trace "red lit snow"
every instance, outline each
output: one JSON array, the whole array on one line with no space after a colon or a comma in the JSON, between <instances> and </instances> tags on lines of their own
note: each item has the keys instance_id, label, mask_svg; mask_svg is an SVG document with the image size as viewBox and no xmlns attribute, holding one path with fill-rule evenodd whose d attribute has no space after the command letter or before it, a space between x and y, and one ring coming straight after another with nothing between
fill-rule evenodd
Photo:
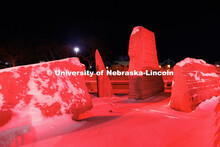
<instances>
[{"instance_id":1,"label":"red lit snow","mask_svg":"<svg viewBox=\"0 0 220 147\"><path fill-rule=\"evenodd\" d=\"M0 71L0 127L10 122L10 120L17 116L21 112L25 111L29 113L31 117L29 121L33 122L43 118L34 115L42 113L42 116L47 117L51 117L57 115L61 115L65 113L72 114L76 116L92 108L92 102L90 96L87 91L84 80L84 76L58 76L53 73L55 70L59 70L63 71L67 70L72 71L82 71L83 69L82 65L78 59L79 58L69 58L60 60L36 64L4 69Z\"/></svg>"},{"instance_id":2,"label":"red lit snow","mask_svg":"<svg viewBox=\"0 0 220 147\"><path fill-rule=\"evenodd\" d=\"M94 108L91 111L92 106L92 102L86 88L83 76L56 76L48 70L52 71L57 70L82 71L84 67L77 58L71 58L62 60L0 70L0 146L17 146L21 145L29 147L36 146L42 147L46 146L50 147L75 146L86 147L90 146L111 147L137 146L152 147L218 147L220 144L220 109L219 78L214 72L212 66L207 64L202 60L193 60L193 66L191 59L187 59L177 64L177 67L181 69L179 74L186 77L182 79L175 77L175 84L176 88L172 94L171 105L173 106L173 96L176 92L175 98L181 98L181 102L177 106L194 108L188 113L180 112L170 108L170 93L160 93L163 89L163 84L162 77L150 77L139 79L132 79L130 90L135 93L129 95L109 97L100 99L92 95ZM139 47L145 49L137 51L133 48L128 51L131 58L131 65L129 70L133 69L138 70L159 70L158 62L156 54L155 38L153 33L141 27L135 27L130 37L138 36L133 43ZM192 98L195 100L192 107L183 102ZM72 113L74 117L81 113L78 121L74 121L69 113ZM142 34L145 39L145 43L141 44L140 40ZM185 94L177 91L189 92L188 96L181 96ZM142 56L145 51L149 51L142 59ZM130 99L132 98L140 98L145 100ZM141 63L147 63L143 67ZM189 83L184 80L190 79ZM180 86L183 81L183 87ZM196 88L200 90L191 90ZM139 52L138 56L134 55ZM135 96L137 91L138 97ZM178 80L182 81L179 84Z\"/></svg>"},{"instance_id":3,"label":"red lit snow","mask_svg":"<svg viewBox=\"0 0 220 147\"><path fill-rule=\"evenodd\" d=\"M26 147L37 146L43 147L44 146L56 147L65 146L78 146L82 147L95 146L115 147L136 146L163 147L209 147L213 146L216 139L215 135L217 129L215 123L217 119L215 111L219 97L215 97L202 103L191 113L185 113L171 109L168 105L170 98L168 93L164 93L145 100L140 100L128 99L128 96L112 97L112 103L106 103L110 98L101 98L93 97L94 108L90 112L86 112L80 119L80 121L73 121L68 115L56 116L38 122L28 127L28 125L11 130L9 129L0 133L0 139L5 138L1 143L13 135L9 136L8 134L14 132L14 134L22 134L22 128L25 133L25 130L30 129L28 133L23 136L24 140L23 141ZM17 137L18 144L21 144L21 136ZM15 146L16 142L14 138L11 144ZM8 135L7 137L3 135Z\"/></svg>"},{"instance_id":4,"label":"red lit snow","mask_svg":"<svg viewBox=\"0 0 220 147\"><path fill-rule=\"evenodd\" d=\"M191 58L187 58L177 63L174 67L174 83L172 88L172 92L170 106L175 109L178 110L182 111L189 112L195 109L198 104L207 99L209 99L214 96L219 96L220 94L220 80L217 74L216 75L216 70L214 66L206 63L205 61L200 59L201 60Z\"/></svg>"}]
</instances>

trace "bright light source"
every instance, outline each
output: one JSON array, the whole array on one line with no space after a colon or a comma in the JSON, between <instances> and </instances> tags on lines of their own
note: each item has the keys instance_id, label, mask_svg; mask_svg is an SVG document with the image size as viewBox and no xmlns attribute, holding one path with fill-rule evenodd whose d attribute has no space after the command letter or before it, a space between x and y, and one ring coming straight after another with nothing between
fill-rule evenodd
<instances>
[{"instance_id":1,"label":"bright light source","mask_svg":"<svg viewBox=\"0 0 220 147\"><path fill-rule=\"evenodd\" d=\"M106 70L107 69L110 67L106 66Z\"/></svg>"},{"instance_id":2,"label":"bright light source","mask_svg":"<svg viewBox=\"0 0 220 147\"><path fill-rule=\"evenodd\" d=\"M74 50L76 53L80 50L79 49L78 47L75 47Z\"/></svg>"},{"instance_id":3,"label":"bright light source","mask_svg":"<svg viewBox=\"0 0 220 147\"><path fill-rule=\"evenodd\" d=\"M161 65L159 65L159 68L161 68Z\"/></svg>"},{"instance_id":4,"label":"bright light source","mask_svg":"<svg viewBox=\"0 0 220 147\"><path fill-rule=\"evenodd\" d=\"M216 65L218 68L220 65Z\"/></svg>"},{"instance_id":5,"label":"bright light source","mask_svg":"<svg viewBox=\"0 0 220 147\"><path fill-rule=\"evenodd\" d=\"M77 52L79 52L79 48L77 47L75 47L74 50L76 54L77 57Z\"/></svg>"},{"instance_id":6,"label":"bright light source","mask_svg":"<svg viewBox=\"0 0 220 147\"><path fill-rule=\"evenodd\" d=\"M168 64L167 67L168 68L172 67Z\"/></svg>"}]
</instances>

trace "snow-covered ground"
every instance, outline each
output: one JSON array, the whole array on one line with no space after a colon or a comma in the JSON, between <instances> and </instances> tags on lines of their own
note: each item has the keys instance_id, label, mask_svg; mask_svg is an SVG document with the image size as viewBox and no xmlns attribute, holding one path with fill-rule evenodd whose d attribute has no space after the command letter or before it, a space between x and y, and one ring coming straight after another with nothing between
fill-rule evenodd
<instances>
[{"instance_id":1,"label":"snow-covered ground","mask_svg":"<svg viewBox=\"0 0 220 147\"><path fill-rule=\"evenodd\" d=\"M39 117L39 119L33 119L39 121L27 121L24 123L27 118L24 114L16 117L6 125L0 129L0 146L14 146L23 144L24 146L31 147L54 147L73 146L88 147L92 146L99 147L118 147L126 146L161 147L209 147L214 146L216 128L216 114L215 109L219 99L219 97L214 97L210 100L207 100L199 105L196 110L190 113L186 113L174 110L169 107L169 101L170 93L164 93L150 98L146 100L138 100L128 99L128 95L120 96L116 96L112 98L98 98L92 95L93 99L94 108L90 111L80 116L79 121L73 121L69 115L56 116L51 118L46 119L39 115L34 115L35 117ZM17 122L17 126L12 129L12 122Z\"/></svg>"}]
</instances>

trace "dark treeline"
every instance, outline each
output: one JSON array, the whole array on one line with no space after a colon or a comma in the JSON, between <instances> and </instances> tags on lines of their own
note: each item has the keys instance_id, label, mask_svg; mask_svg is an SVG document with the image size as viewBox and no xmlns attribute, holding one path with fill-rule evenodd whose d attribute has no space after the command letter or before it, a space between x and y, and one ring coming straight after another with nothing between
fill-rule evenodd
<instances>
[{"instance_id":1,"label":"dark treeline","mask_svg":"<svg viewBox=\"0 0 220 147\"><path fill-rule=\"evenodd\" d=\"M110 61L110 62L114 60L114 57L110 56L110 59L107 55L111 54L108 50L106 46L100 39L96 38L92 37L94 38L83 38L76 40L73 42L67 42L63 43L55 40L56 39L38 39L40 38L34 39L13 39L5 41L1 41L0 46L0 60L2 64L7 63L8 64L4 66L2 65L1 68L8 67L37 63L45 61L49 61L62 59L70 57L75 57L76 55L74 51L74 47L79 47L80 49L79 54L78 52L77 57L79 57L81 62L86 65L87 69L94 64L95 57L95 49L99 49L104 59Z\"/></svg>"}]
</instances>

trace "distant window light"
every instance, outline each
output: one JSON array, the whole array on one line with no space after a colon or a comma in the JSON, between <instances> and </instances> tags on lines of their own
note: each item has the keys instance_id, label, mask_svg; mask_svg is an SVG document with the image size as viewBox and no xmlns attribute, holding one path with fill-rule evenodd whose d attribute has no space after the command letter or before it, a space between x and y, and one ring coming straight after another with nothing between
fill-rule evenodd
<instances>
[{"instance_id":1,"label":"distant window light","mask_svg":"<svg viewBox=\"0 0 220 147\"><path fill-rule=\"evenodd\" d=\"M106 70L107 69L110 67L106 66Z\"/></svg>"},{"instance_id":2,"label":"distant window light","mask_svg":"<svg viewBox=\"0 0 220 147\"><path fill-rule=\"evenodd\" d=\"M159 68L161 68L161 65L159 65Z\"/></svg>"},{"instance_id":3,"label":"distant window light","mask_svg":"<svg viewBox=\"0 0 220 147\"><path fill-rule=\"evenodd\" d=\"M172 67L168 64L167 67L168 68Z\"/></svg>"},{"instance_id":4,"label":"distant window light","mask_svg":"<svg viewBox=\"0 0 220 147\"><path fill-rule=\"evenodd\" d=\"M218 64L215 66L219 67L220 65Z\"/></svg>"}]
</instances>

